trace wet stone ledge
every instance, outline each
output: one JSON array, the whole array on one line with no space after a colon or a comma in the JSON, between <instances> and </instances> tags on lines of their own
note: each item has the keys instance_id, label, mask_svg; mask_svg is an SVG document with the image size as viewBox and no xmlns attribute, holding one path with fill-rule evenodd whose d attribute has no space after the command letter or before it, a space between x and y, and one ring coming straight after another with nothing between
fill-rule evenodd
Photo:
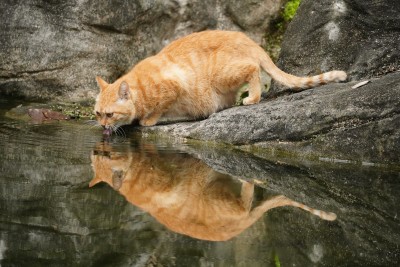
<instances>
[{"instance_id":1,"label":"wet stone ledge","mask_svg":"<svg viewBox=\"0 0 400 267\"><path fill-rule=\"evenodd\" d=\"M396 72L377 78L371 79L368 84L354 89L352 88L357 82L327 85L297 93L266 100L256 105L235 107L213 114L207 119L195 122L185 122L141 128L142 133L147 134L151 133L165 135L175 138L182 138L216 142L234 145L261 155L264 151L283 154L288 153L310 158L328 158L370 163L400 163L398 148L400 144L400 73Z\"/></svg>"}]
</instances>

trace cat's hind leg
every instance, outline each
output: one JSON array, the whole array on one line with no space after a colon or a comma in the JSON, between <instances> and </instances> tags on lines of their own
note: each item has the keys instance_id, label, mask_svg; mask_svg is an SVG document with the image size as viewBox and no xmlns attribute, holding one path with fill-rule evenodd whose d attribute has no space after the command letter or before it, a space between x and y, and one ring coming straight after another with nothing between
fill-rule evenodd
<instances>
[{"instance_id":1,"label":"cat's hind leg","mask_svg":"<svg viewBox=\"0 0 400 267\"><path fill-rule=\"evenodd\" d=\"M243 104L245 105L249 105L259 103L261 98L261 87L260 72L260 68L254 66L254 68L250 68L251 72L250 71L247 78L248 86L248 93L249 93L248 97L244 98L243 100Z\"/></svg>"},{"instance_id":2,"label":"cat's hind leg","mask_svg":"<svg viewBox=\"0 0 400 267\"><path fill-rule=\"evenodd\" d=\"M254 193L254 184L241 179L240 180L242 184L241 191L241 199L246 210L249 211L250 211L252 204Z\"/></svg>"},{"instance_id":3,"label":"cat's hind leg","mask_svg":"<svg viewBox=\"0 0 400 267\"><path fill-rule=\"evenodd\" d=\"M245 60L239 60L241 61L232 62L221 70L216 76L220 77L217 81L214 87L217 88L224 88L229 92L237 92L244 84L248 84L248 90L249 96L243 100L243 104L246 105L255 104L259 102L261 98L260 66L253 61Z\"/></svg>"}]
</instances>

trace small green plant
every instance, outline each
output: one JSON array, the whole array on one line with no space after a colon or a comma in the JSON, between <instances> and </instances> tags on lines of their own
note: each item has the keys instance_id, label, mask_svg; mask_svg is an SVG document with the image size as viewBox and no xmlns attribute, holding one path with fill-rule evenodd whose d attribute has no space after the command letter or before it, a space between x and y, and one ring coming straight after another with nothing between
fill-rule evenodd
<instances>
[{"instance_id":1,"label":"small green plant","mask_svg":"<svg viewBox=\"0 0 400 267\"><path fill-rule=\"evenodd\" d=\"M284 21L288 22L292 20L295 15L300 4L300 0L291 0L287 2L282 13L282 18L283 16Z\"/></svg>"},{"instance_id":2,"label":"small green plant","mask_svg":"<svg viewBox=\"0 0 400 267\"><path fill-rule=\"evenodd\" d=\"M280 260L278 254L275 254L274 257L274 261L275 267L281 267L281 265Z\"/></svg>"},{"instance_id":3,"label":"small green plant","mask_svg":"<svg viewBox=\"0 0 400 267\"><path fill-rule=\"evenodd\" d=\"M271 25L270 30L266 33L265 44L265 49L270 55L270 56L275 63L280 53L280 48L282 40L283 35L289 23L295 15L300 4L301 0L288 0L282 8L282 10L279 16Z\"/></svg>"}]
</instances>

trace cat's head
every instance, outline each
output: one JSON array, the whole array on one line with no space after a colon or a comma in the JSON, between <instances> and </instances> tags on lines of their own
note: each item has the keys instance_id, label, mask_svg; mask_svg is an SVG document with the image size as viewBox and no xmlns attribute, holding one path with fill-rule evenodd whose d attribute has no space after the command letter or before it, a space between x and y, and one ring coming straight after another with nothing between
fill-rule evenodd
<instances>
[{"instance_id":1,"label":"cat's head","mask_svg":"<svg viewBox=\"0 0 400 267\"><path fill-rule=\"evenodd\" d=\"M94 110L98 123L107 131L111 134L111 132L116 130L120 126L130 124L135 119L136 113L134 104L136 96L134 94L130 89L128 83L122 80L118 80L111 84L109 84L99 77L95 77L100 88L100 92L96 99L96 102Z\"/></svg>"},{"instance_id":2,"label":"cat's head","mask_svg":"<svg viewBox=\"0 0 400 267\"><path fill-rule=\"evenodd\" d=\"M98 143L91 156L91 165L93 169L94 174L94 178L89 182L89 188L97 184L97 183L104 182L110 185L113 189L118 190L120 188L132 161L132 153L128 153L120 151L113 151L112 147L106 144Z\"/></svg>"}]
</instances>

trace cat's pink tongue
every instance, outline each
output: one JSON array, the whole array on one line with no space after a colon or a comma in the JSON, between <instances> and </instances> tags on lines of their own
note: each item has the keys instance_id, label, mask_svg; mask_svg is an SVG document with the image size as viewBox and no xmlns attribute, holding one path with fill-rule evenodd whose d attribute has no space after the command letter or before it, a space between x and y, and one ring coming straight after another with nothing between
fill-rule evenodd
<instances>
[{"instance_id":1,"label":"cat's pink tongue","mask_svg":"<svg viewBox=\"0 0 400 267\"><path fill-rule=\"evenodd\" d=\"M105 136L111 136L112 132L112 131L109 127L108 129L104 129L103 134Z\"/></svg>"}]
</instances>

